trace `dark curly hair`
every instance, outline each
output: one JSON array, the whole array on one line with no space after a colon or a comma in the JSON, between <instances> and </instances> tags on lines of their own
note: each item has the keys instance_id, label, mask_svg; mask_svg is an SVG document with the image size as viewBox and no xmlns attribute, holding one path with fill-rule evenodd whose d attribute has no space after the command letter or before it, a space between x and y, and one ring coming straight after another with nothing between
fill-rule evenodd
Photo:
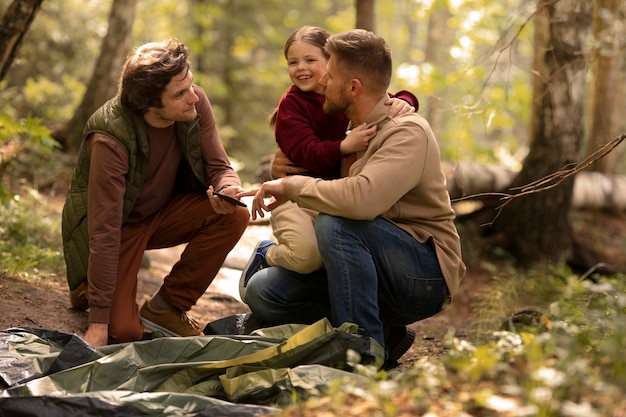
<instances>
[{"instance_id":1,"label":"dark curly hair","mask_svg":"<svg viewBox=\"0 0 626 417\"><path fill-rule=\"evenodd\" d=\"M174 39L168 39L163 41L147 43L137 48L130 54L123 67L120 82L120 89L119 93L122 104L128 108L131 112L139 116L145 115L151 107L159 108L163 106L161 99L163 92L173 77L190 68L190 63L188 59L189 51L185 45Z\"/></svg>"}]
</instances>

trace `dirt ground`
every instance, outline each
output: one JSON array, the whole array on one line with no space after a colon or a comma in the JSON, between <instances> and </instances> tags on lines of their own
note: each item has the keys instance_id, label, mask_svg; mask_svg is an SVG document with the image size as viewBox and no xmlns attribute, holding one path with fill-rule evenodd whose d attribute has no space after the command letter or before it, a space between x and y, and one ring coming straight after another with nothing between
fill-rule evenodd
<instances>
[{"instance_id":1,"label":"dirt ground","mask_svg":"<svg viewBox=\"0 0 626 417\"><path fill-rule=\"evenodd\" d=\"M15 327L26 327L48 329L81 336L87 328L87 313L71 309L67 289L64 278L44 276L38 277L18 278L0 274L0 304L3 310L0 316L0 329ZM417 334L415 343L402 359L402 366L409 366L420 358L441 354L444 335L452 328L457 337L464 338L477 316L474 306L480 288L489 283L489 274L478 267L469 265L468 272L462 283L460 291L452 305L445 311L433 317L411 325ZM250 226L236 247L232 251L215 281L189 314L203 324L232 314L249 312L248 307L240 301L238 294L238 282L241 271L258 240L267 238L272 231L268 224L258 223ZM578 219L584 226L575 230L584 239L595 241L597 247L603 248L605 255L604 261L615 264L622 271L626 270L624 251L626 247L626 215L617 215L606 213L583 213ZM149 266L141 270L139 276L138 304L156 291L163 276L178 257L183 247L148 252Z\"/></svg>"}]
</instances>

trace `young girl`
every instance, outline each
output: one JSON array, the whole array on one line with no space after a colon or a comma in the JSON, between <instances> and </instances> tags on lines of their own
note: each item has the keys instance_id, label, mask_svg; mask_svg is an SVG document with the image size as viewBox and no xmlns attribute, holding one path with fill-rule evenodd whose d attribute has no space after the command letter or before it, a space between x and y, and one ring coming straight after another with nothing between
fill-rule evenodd
<instances>
[{"instance_id":1,"label":"young girl","mask_svg":"<svg viewBox=\"0 0 626 417\"><path fill-rule=\"evenodd\" d=\"M325 100L320 79L326 72L328 57L324 50L324 44L331 33L319 27L305 26L291 33L285 44L284 52L292 85L280 100L277 108L270 117L270 126L274 127L275 137L279 148L292 163L302 168L304 174L331 180L347 174L347 161L358 152L365 150L376 132L376 127L357 126L346 132L349 122L344 113L326 114L323 108ZM278 243L268 240L260 241L242 274L240 281L240 296L245 302L245 287L249 279L256 271L269 266L280 266L286 269L303 274L310 273L324 266L318 251L314 228L316 212L298 207L295 203L288 202L273 210L270 219L274 235ZM410 92L402 91L389 100L390 109L389 117L409 111L417 111L418 99Z\"/></svg>"}]
</instances>

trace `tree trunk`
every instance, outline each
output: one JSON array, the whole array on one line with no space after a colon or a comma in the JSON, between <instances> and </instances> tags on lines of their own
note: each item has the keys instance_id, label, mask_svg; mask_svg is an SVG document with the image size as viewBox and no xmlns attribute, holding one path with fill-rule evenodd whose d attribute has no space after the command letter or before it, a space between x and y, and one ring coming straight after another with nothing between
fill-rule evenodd
<instances>
[{"instance_id":1,"label":"tree trunk","mask_svg":"<svg viewBox=\"0 0 626 417\"><path fill-rule=\"evenodd\" d=\"M426 62L433 63L435 67L441 68L444 63L446 47L449 47L454 35L454 30L448 25L448 21L452 16L447 7L442 7L431 14L428 21L428 32L424 58ZM427 113L426 117L435 134L439 134L445 130L443 114L440 108L441 97L435 94L427 98Z\"/></svg>"},{"instance_id":2,"label":"tree trunk","mask_svg":"<svg viewBox=\"0 0 626 417\"><path fill-rule=\"evenodd\" d=\"M72 118L60 132L54 133L58 141L65 144L69 153L76 153L80 146L84 125L93 112L117 93L120 71L129 50L137 0L114 0L111 7L108 31L102 42L101 52L82 100Z\"/></svg>"},{"instance_id":3,"label":"tree trunk","mask_svg":"<svg viewBox=\"0 0 626 417\"><path fill-rule=\"evenodd\" d=\"M42 0L14 0L8 8L0 24L0 81L3 80L12 62L24 36L41 7Z\"/></svg>"},{"instance_id":4,"label":"tree trunk","mask_svg":"<svg viewBox=\"0 0 626 417\"><path fill-rule=\"evenodd\" d=\"M374 11L375 7L375 0L356 0L356 28L365 30L374 31L375 25Z\"/></svg>"},{"instance_id":5,"label":"tree trunk","mask_svg":"<svg viewBox=\"0 0 626 417\"><path fill-rule=\"evenodd\" d=\"M620 16L620 6L621 0L596 0L594 9L593 22L593 30L595 39L598 46L593 63L593 80L591 92L591 139L588 147L591 153L603 145L607 140L617 136L621 129L620 122L621 116L619 103L621 84L621 71L623 56L621 46L623 31L616 31L616 26L622 24L624 16ZM618 152L613 152L594 165L591 169L606 174L614 173Z\"/></svg>"},{"instance_id":6,"label":"tree trunk","mask_svg":"<svg viewBox=\"0 0 626 417\"><path fill-rule=\"evenodd\" d=\"M227 17L220 22L219 37L215 44L216 49L221 55L219 63L214 63L214 71L220 75L220 79L225 88L226 94L213 100L215 106L220 108L222 115L221 123L222 127L227 126L235 126L237 122L234 104L232 97L236 97L237 84L234 77L236 72L237 60L233 57L232 52L234 46L237 38L238 29L236 20L241 7L240 2L230 1L223 6Z\"/></svg>"},{"instance_id":7,"label":"tree trunk","mask_svg":"<svg viewBox=\"0 0 626 417\"><path fill-rule=\"evenodd\" d=\"M520 173L512 186L523 186L557 171L576 161L583 132L584 93L586 66L584 53L590 32L592 0L559 0L555 2L544 3L540 0L535 25L535 70L533 116L531 131L531 148ZM502 211L493 226L495 232L503 239L502 246L510 250L523 266L542 262L563 263L569 257L572 247L572 235L568 216L571 205L574 181L569 179L551 190L513 199Z\"/></svg>"}]
</instances>

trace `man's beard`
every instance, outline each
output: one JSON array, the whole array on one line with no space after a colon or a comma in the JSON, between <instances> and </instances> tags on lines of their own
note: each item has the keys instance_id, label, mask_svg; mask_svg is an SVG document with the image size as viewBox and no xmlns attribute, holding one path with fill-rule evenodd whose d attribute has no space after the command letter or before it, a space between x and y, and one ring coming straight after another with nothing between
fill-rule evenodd
<instances>
[{"instance_id":1,"label":"man's beard","mask_svg":"<svg viewBox=\"0 0 626 417\"><path fill-rule=\"evenodd\" d=\"M337 114L344 113L348 106L348 102L343 96L340 101L334 102L330 101L327 96L323 105L323 109L326 114Z\"/></svg>"}]
</instances>

